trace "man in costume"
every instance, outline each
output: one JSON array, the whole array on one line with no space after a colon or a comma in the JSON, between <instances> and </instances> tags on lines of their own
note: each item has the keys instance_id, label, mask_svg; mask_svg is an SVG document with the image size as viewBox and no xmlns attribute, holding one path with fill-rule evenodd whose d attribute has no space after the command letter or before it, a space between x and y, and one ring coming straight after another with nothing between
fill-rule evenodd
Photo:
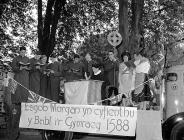
<instances>
[{"instance_id":1,"label":"man in costume","mask_svg":"<svg viewBox=\"0 0 184 140\"><path fill-rule=\"evenodd\" d=\"M30 60L31 65L30 76L30 90L36 93L37 94L39 94L40 88L40 78L41 70L40 72L41 68L41 63L40 56L41 58L40 52L36 52L35 56L31 59Z\"/></svg>"},{"instance_id":2,"label":"man in costume","mask_svg":"<svg viewBox=\"0 0 184 140\"><path fill-rule=\"evenodd\" d=\"M52 62L50 63L48 67L51 71L49 79L49 85L50 89L51 99L52 100L56 102L59 102L59 98L60 86L60 79L62 75L63 77L63 68L61 66L60 62L57 61L57 57L54 55L53 55L50 57Z\"/></svg>"},{"instance_id":3,"label":"man in costume","mask_svg":"<svg viewBox=\"0 0 184 140\"><path fill-rule=\"evenodd\" d=\"M21 108L21 102L26 102L28 98L28 90L26 89L29 89L29 67L30 63L29 58L25 56L26 52L26 48L24 47L20 47L20 55L13 59L12 64L12 69L15 75L14 74L14 78L18 83L18 85L16 90L14 94L12 94L11 99L12 103L11 114L12 112L11 117L9 121L11 121L8 123L12 123L10 125L10 140L17 140L19 136L19 124Z\"/></svg>"}]
</instances>

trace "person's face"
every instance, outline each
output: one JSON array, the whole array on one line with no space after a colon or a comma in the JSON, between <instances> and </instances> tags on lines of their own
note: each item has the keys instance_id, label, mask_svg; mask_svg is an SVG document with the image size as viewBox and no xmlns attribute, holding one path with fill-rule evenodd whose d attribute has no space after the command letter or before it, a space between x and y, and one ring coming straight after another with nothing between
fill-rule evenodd
<instances>
[{"instance_id":1,"label":"person's face","mask_svg":"<svg viewBox=\"0 0 184 140\"><path fill-rule=\"evenodd\" d=\"M90 54L86 54L85 58L87 61L91 61L91 55Z\"/></svg>"},{"instance_id":2,"label":"person's face","mask_svg":"<svg viewBox=\"0 0 184 140\"><path fill-rule=\"evenodd\" d=\"M26 53L26 50L21 50L20 52L20 56L24 57Z\"/></svg>"},{"instance_id":3,"label":"person's face","mask_svg":"<svg viewBox=\"0 0 184 140\"><path fill-rule=\"evenodd\" d=\"M74 62L77 63L79 62L79 58L74 58Z\"/></svg>"},{"instance_id":4,"label":"person's face","mask_svg":"<svg viewBox=\"0 0 184 140\"><path fill-rule=\"evenodd\" d=\"M43 57L41 60L43 64L45 64L47 60L47 57Z\"/></svg>"},{"instance_id":5,"label":"person's face","mask_svg":"<svg viewBox=\"0 0 184 140\"><path fill-rule=\"evenodd\" d=\"M108 55L110 60L113 60L114 58L114 53L113 52L109 52Z\"/></svg>"},{"instance_id":6,"label":"person's face","mask_svg":"<svg viewBox=\"0 0 184 140\"><path fill-rule=\"evenodd\" d=\"M129 61L129 60L128 56L124 55L126 56L123 56L123 61L125 62Z\"/></svg>"},{"instance_id":7,"label":"person's face","mask_svg":"<svg viewBox=\"0 0 184 140\"><path fill-rule=\"evenodd\" d=\"M134 58L135 60L139 60L140 58L140 56L136 54L134 54Z\"/></svg>"}]
</instances>

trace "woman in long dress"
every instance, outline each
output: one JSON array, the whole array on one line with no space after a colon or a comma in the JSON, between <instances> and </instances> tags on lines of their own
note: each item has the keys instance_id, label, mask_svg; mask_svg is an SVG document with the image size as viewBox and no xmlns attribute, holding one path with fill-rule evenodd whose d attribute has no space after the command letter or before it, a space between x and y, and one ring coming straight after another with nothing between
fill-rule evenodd
<instances>
[{"instance_id":1,"label":"woman in long dress","mask_svg":"<svg viewBox=\"0 0 184 140\"><path fill-rule=\"evenodd\" d=\"M123 105L123 106L127 106L131 104L132 102L131 97L131 93L133 89L134 85L134 78L135 76L133 66L129 65L128 65L131 59L130 53L128 52L123 52L121 55L122 62L120 63L119 68L119 74L118 78L119 84L119 93L123 95L124 95L125 99L124 97L122 101Z\"/></svg>"}]
</instances>

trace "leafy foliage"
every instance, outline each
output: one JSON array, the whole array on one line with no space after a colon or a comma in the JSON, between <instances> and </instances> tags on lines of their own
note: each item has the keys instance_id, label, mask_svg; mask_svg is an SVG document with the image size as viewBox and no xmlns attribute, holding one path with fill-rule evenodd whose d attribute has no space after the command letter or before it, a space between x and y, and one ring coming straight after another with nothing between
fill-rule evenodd
<instances>
[{"instance_id":1,"label":"leafy foliage","mask_svg":"<svg viewBox=\"0 0 184 140\"><path fill-rule=\"evenodd\" d=\"M58 53L62 55L63 53L69 49L74 49L75 51L76 44L78 47L78 44L82 44L84 39L90 38L93 34L100 34L105 31L106 32L109 28L113 28L117 26L114 21L117 21L117 10L115 2L112 0L107 0L109 1L103 0L99 1L95 0L69 0L66 6L66 9L61 16L61 18L58 27L58 34L57 43L59 44L56 49L61 51Z\"/></svg>"},{"instance_id":2,"label":"leafy foliage","mask_svg":"<svg viewBox=\"0 0 184 140\"><path fill-rule=\"evenodd\" d=\"M110 0L67 0L65 7L61 13L57 26L55 47L53 53L66 56L71 54L74 52L81 53L90 52L95 55L100 56L105 55L107 50L113 48L108 43L106 39L108 33L114 30L118 30L118 1ZM144 0L144 5L142 21L143 42L145 49L145 51L150 60L156 62L158 54L163 54L163 50L167 48L168 58L169 60L173 60L173 55L175 56L174 60L180 59L180 57L176 57L176 53L182 55L181 51L182 45L178 44L183 36L184 25L183 27L184 8L183 1L179 0L175 1L176 0ZM34 16L38 13L35 12L37 5L36 1L27 0L23 1L19 0L15 1L11 0L2 0L0 3L0 40L1 52L6 55L10 53L16 53L18 49L17 48L21 46L26 46L32 49L37 49L37 21ZM132 29L130 25L132 21L130 17L132 16L131 1L129 1L129 16L128 20L130 34ZM43 12L45 12L46 5L43 4ZM45 14L43 14L43 21L45 18Z\"/></svg>"},{"instance_id":3,"label":"leafy foliage","mask_svg":"<svg viewBox=\"0 0 184 140\"><path fill-rule=\"evenodd\" d=\"M19 47L24 46L32 48L35 47L36 37L36 30L34 30L35 25L36 26L35 22L36 23L32 17L32 11L31 11L27 9L31 9L34 6L32 2L30 0L26 0L23 2L20 0L15 1L11 0L7 0L9 1L4 1L4 3L1 3L0 7L2 14L1 12L0 19L0 35L1 33L0 42L1 52L6 56L8 56L15 53L16 54L19 49Z\"/></svg>"}]
</instances>

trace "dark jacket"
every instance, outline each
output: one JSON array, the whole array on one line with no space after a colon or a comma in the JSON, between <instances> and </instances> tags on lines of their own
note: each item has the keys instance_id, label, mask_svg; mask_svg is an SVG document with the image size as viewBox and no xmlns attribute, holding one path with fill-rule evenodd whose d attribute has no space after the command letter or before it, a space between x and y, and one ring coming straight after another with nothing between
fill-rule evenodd
<instances>
[{"instance_id":1,"label":"dark jacket","mask_svg":"<svg viewBox=\"0 0 184 140\"><path fill-rule=\"evenodd\" d=\"M112 62L114 61L107 60L104 64L104 72L105 80L109 86L110 85L117 87L117 86L118 76L117 78L118 74L119 66L119 62L118 61Z\"/></svg>"}]
</instances>

